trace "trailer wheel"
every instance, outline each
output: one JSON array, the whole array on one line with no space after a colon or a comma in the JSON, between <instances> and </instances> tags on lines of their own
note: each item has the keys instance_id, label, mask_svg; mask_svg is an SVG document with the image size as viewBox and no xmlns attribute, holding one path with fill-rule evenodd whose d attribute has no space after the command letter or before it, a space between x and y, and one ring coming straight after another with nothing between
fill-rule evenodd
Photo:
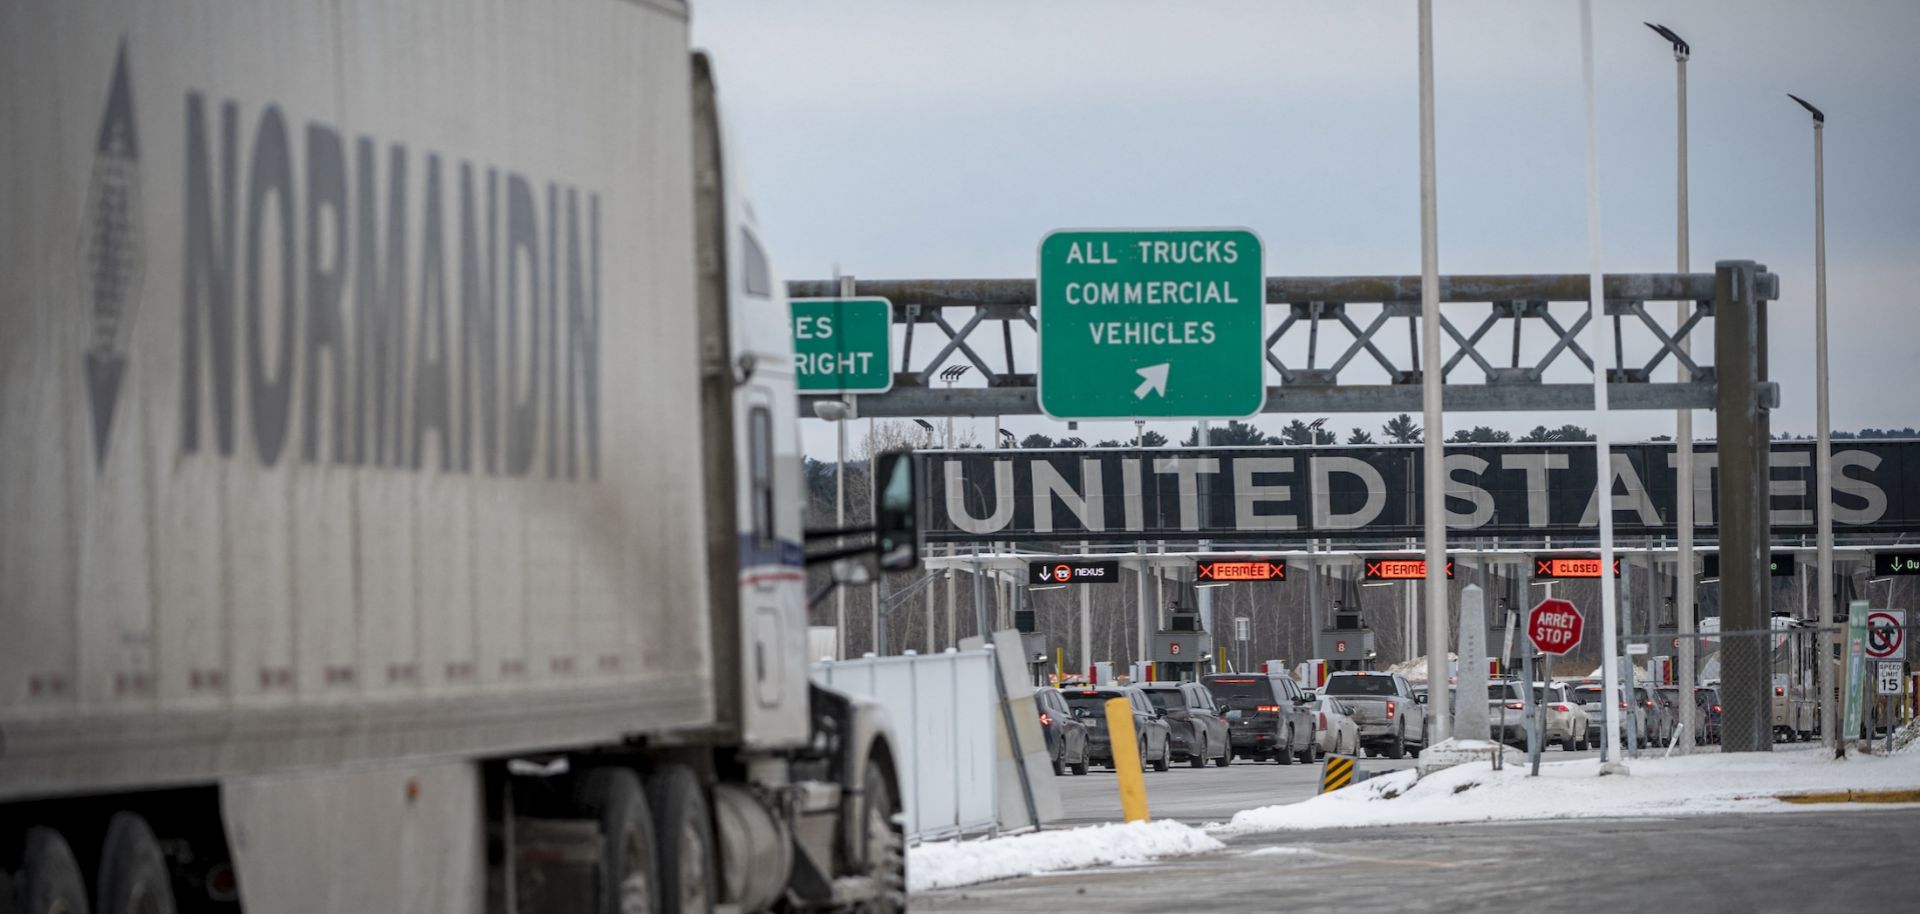
<instances>
[{"instance_id":1,"label":"trailer wheel","mask_svg":"<svg viewBox=\"0 0 1920 914\"><path fill-rule=\"evenodd\" d=\"M164 857L153 833L144 818L135 813L119 812L109 822L100 862L97 898L101 914L175 914L175 905Z\"/></svg>"},{"instance_id":2,"label":"trailer wheel","mask_svg":"<svg viewBox=\"0 0 1920 914\"><path fill-rule=\"evenodd\" d=\"M863 849L866 872L875 881L878 896L861 907L864 911L888 913L906 911L906 875L905 842L903 830L895 821L900 810L881 760L870 758L867 764L863 788L862 826L865 830Z\"/></svg>"},{"instance_id":3,"label":"trailer wheel","mask_svg":"<svg viewBox=\"0 0 1920 914\"><path fill-rule=\"evenodd\" d=\"M576 798L583 811L600 820L603 839L600 905L600 914L648 914L660 910L655 873L655 831L647 800L634 771L625 768L607 767L592 770L577 783Z\"/></svg>"},{"instance_id":4,"label":"trailer wheel","mask_svg":"<svg viewBox=\"0 0 1920 914\"><path fill-rule=\"evenodd\" d=\"M68 844L58 831L44 827L33 827L26 832L17 891L22 914L89 914L83 876Z\"/></svg>"}]
</instances>

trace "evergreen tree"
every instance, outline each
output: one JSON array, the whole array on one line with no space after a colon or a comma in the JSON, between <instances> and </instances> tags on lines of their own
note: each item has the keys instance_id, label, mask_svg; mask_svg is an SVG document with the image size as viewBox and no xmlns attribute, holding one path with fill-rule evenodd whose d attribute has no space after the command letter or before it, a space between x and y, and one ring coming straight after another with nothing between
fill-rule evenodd
<instances>
[{"instance_id":1,"label":"evergreen tree","mask_svg":"<svg viewBox=\"0 0 1920 914\"><path fill-rule=\"evenodd\" d=\"M1402 413L1387 422L1381 429L1387 441L1400 444L1421 443L1423 431L1408 414Z\"/></svg>"},{"instance_id":2,"label":"evergreen tree","mask_svg":"<svg viewBox=\"0 0 1920 914\"><path fill-rule=\"evenodd\" d=\"M1262 446L1278 442L1251 424L1237 420L1231 420L1224 425L1211 427L1209 431L1209 446ZM1199 431L1196 424L1181 445L1187 447L1197 447Z\"/></svg>"},{"instance_id":3,"label":"evergreen tree","mask_svg":"<svg viewBox=\"0 0 1920 914\"><path fill-rule=\"evenodd\" d=\"M1450 443L1505 443L1513 441L1512 436L1508 431L1494 429L1489 426L1482 425L1469 429L1459 429L1446 440Z\"/></svg>"}]
</instances>

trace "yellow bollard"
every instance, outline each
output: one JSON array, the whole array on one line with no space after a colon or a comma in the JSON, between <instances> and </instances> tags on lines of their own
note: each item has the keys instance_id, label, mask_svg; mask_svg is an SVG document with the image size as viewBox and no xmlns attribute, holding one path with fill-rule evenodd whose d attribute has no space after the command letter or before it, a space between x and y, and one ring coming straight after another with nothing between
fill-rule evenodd
<instances>
[{"instance_id":1,"label":"yellow bollard","mask_svg":"<svg viewBox=\"0 0 1920 914\"><path fill-rule=\"evenodd\" d=\"M1131 705L1127 699L1116 698L1106 701L1105 708L1111 750L1116 772L1124 818L1129 822L1149 820L1149 815L1143 773L1142 761L1139 755Z\"/></svg>"}]
</instances>

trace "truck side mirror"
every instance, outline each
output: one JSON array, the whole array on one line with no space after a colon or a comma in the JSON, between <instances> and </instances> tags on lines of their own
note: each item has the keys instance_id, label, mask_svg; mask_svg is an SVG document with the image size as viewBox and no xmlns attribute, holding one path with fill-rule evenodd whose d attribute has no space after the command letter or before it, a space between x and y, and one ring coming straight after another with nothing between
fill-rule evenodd
<instances>
[{"instance_id":1,"label":"truck side mirror","mask_svg":"<svg viewBox=\"0 0 1920 914\"><path fill-rule=\"evenodd\" d=\"M886 571L911 570L919 565L923 536L918 517L920 483L918 465L909 450L892 450L879 455L875 465L875 550L880 568Z\"/></svg>"}]
</instances>

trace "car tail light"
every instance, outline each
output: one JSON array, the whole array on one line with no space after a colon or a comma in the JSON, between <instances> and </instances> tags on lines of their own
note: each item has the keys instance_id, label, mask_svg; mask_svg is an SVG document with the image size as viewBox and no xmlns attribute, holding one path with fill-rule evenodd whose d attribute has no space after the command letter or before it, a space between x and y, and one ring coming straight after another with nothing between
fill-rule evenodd
<instances>
[{"instance_id":1,"label":"car tail light","mask_svg":"<svg viewBox=\"0 0 1920 914\"><path fill-rule=\"evenodd\" d=\"M1648 708L1654 707L1654 703L1650 700L1644 702L1644 706Z\"/></svg>"},{"instance_id":2,"label":"car tail light","mask_svg":"<svg viewBox=\"0 0 1920 914\"><path fill-rule=\"evenodd\" d=\"M1774 693L1775 697L1784 697L1784 688L1776 686L1774 689Z\"/></svg>"},{"instance_id":3,"label":"car tail light","mask_svg":"<svg viewBox=\"0 0 1920 914\"><path fill-rule=\"evenodd\" d=\"M1052 726L1053 721L1049 713L1045 712L1040 712L1039 719L1043 726Z\"/></svg>"},{"instance_id":4,"label":"car tail light","mask_svg":"<svg viewBox=\"0 0 1920 914\"><path fill-rule=\"evenodd\" d=\"M1556 704L1552 706L1553 710L1560 712L1567 712L1570 710L1568 706L1564 704Z\"/></svg>"},{"instance_id":5,"label":"car tail light","mask_svg":"<svg viewBox=\"0 0 1920 914\"><path fill-rule=\"evenodd\" d=\"M1716 713L1722 712L1722 707L1718 704L1712 705L1712 711Z\"/></svg>"},{"instance_id":6,"label":"car tail light","mask_svg":"<svg viewBox=\"0 0 1920 914\"><path fill-rule=\"evenodd\" d=\"M1325 713L1321 712L1318 716L1318 725L1317 729L1324 730L1328 728L1328 721Z\"/></svg>"},{"instance_id":7,"label":"car tail light","mask_svg":"<svg viewBox=\"0 0 1920 914\"><path fill-rule=\"evenodd\" d=\"M1386 717L1392 720L1395 716L1397 707L1396 703L1392 701L1388 701L1386 704Z\"/></svg>"},{"instance_id":8,"label":"car tail light","mask_svg":"<svg viewBox=\"0 0 1920 914\"><path fill-rule=\"evenodd\" d=\"M1506 702L1505 708L1513 710L1524 710L1524 704L1520 702Z\"/></svg>"},{"instance_id":9,"label":"car tail light","mask_svg":"<svg viewBox=\"0 0 1920 914\"><path fill-rule=\"evenodd\" d=\"M1626 709L1628 706L1624 700L1619 703L1619 707L1622 709Z\"/></svg>"},{"instance_id":10,"label":"car tail light","mask_svg":"<svg viewBox=\"0 0 1920 914\"><path fill-rule=\"evenodd\" d=\"M1280 710L1279 705L1260 705L1255 708L1257 713L1267 715L1277 715Z\"/></svg>"}]
</instances>

